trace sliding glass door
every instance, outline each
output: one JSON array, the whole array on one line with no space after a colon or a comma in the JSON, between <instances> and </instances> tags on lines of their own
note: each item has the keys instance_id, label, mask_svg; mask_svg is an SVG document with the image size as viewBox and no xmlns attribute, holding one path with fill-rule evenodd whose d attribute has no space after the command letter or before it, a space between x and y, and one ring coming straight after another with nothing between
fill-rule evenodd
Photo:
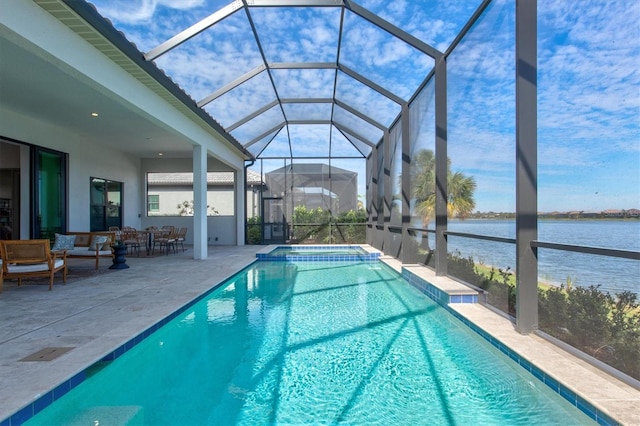
<instances>
[{"instance_id":1,"label":"sliding glass door","mask_svg":"<svg viewBox=\"0 0 640 426\"><path fill-rule=\"evenodd\" d=\"M54 233L62 233L66 231L66 207L67 203L66 192L66 154L37 147L34 147L31 152L32 176L32 208L31 233L34 238L44 238L54 240Z\"/></svg>"}]
</instances>

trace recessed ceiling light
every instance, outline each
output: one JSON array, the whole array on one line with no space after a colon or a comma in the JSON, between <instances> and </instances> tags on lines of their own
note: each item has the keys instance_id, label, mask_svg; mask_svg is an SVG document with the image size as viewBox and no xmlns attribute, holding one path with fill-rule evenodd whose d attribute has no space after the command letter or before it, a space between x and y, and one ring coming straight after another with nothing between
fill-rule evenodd
<instances>
[{"instance_id":1,"label":"recessed ceiling light","mask_svg":"<svg viewBox=\"0 0 640 426\"><path fill-rule=\"evenodd\" d=\"M160 153L159 151L158 156L163 156L164 155L161 151Z\"/></svg>"},{"instance_id":2,"label":"recessed ceiling light","mask_svg":"<svg viewBox=\"0 0 640 426\"><path fill-rule=\"evenodd\" d=\"M98 117L96 116L100 115L96 112L91 112L90 115L94 117Z\"/></svg>"}]
</instances>

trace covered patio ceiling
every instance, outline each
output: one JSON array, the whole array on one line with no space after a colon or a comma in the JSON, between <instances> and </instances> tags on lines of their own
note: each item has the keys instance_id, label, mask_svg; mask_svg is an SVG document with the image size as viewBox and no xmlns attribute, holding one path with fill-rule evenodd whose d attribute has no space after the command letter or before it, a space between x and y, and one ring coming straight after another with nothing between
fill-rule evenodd
<instances>
[{"instance_id":1,"label":"covered patio ceiling","mask_svg":"<svg viewBox=\"0 0 640 426\"><path fill-rule=\"evenodd\" d=\"M256 158L324 159L329 158L365 158L399 116L400 112L429 77L443 53L432 45L448 47L479 6L481 1L451 4L435 2L429 4L363 1L369 8L348 0L264 0L207 0L190 7L166 6L152 2L156 9L146 18L136 18L133 9L137 2L94 0L93 5L79 0L60 0L119 47L134 57L136 49L142 58L134 58L150 69L156 69L182 92L187 94L195 106L209 116ZM447 8L447 20L434 19L432 15ZM442 31L433 27L444 23L448 30ZM429 42L422 41L428 34L434 35ZM399 13L393 7L409 9Z\"/></svg>"}]
</instances>

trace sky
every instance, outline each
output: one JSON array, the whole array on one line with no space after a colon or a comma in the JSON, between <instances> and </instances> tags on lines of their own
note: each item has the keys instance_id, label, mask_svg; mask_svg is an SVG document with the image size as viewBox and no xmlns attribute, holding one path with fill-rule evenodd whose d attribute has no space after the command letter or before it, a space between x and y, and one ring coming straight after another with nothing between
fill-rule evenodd
<instances>
[{"instance_id":1,"label":"sky","mask_svg":"<svg viewBox=\"0 0 640 426\"><path fill-rule=\"evenodd\" d=\"M577 2L538 0L538 211L593 211L640 208L640 2L633 0L588 0ZM495 0L447 58L448 150L453 170L475 178L477 185L475 197L477 211L515 211L515 19L514 0ZM263 64L262 53L269 62L336 62L341 9L337 8L251 8L252 22L258 32L262 50L258 49L245 13L235 13L190 40L155 59L155 63L198 102ZM205 110L242 143L252 142L248 149L265 157L289 156L288 137L294 139L294 156L363 156L371 151L364 142L324 125L291 125L277 133L273 128L284 120L279 106L267 110L250 123L241 125L243 119L276 99L273 85L277 86L279 98L334 98L388 127L398 115L399 105L345 74L329 70L275 70L270 77L264 72L203 106ZM434 66L433 59L352 13L346 12L338 62L403 99L409 100ZM178 33L230 4L227 0L92 0L98 11L143 52L148 52ZM363 0L356 3L444 53L481 2L477 0ZM340 106L335 111L334 120L369 140L377 141L383 132ZM289 103L283 106L289 119L327 119L331 113L330 104ZM358 194L365 194L364 160L335 161L334 165L359 172ZM432 125L415 125L411 133L419 135L418 147L434 149ZM426 94L419 103L425 111L413 115L433 121L433 102ZM281 167L283 161L265 161L269 169Z\"/></svg>"}]
</instances>

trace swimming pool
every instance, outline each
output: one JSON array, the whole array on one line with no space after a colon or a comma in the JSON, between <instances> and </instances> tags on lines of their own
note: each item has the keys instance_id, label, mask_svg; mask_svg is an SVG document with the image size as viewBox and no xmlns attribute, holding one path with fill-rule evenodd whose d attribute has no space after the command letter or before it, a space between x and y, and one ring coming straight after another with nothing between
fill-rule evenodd
<instances>
[{"instance_id":1,"label":"swimming pool","mask_svg":"<svg viewBox=\"0 0 640 426\"><path fill-rule=\"evenodd\" d=\"M176 315L174 319L113 361L98 363L87 372L87 379L26 423L32 424L292 424L309 423L386 424L589 424L590 419L442 308L381 263L341 262L328 263L259 261Z\"/></svg>"}]
</instances>

